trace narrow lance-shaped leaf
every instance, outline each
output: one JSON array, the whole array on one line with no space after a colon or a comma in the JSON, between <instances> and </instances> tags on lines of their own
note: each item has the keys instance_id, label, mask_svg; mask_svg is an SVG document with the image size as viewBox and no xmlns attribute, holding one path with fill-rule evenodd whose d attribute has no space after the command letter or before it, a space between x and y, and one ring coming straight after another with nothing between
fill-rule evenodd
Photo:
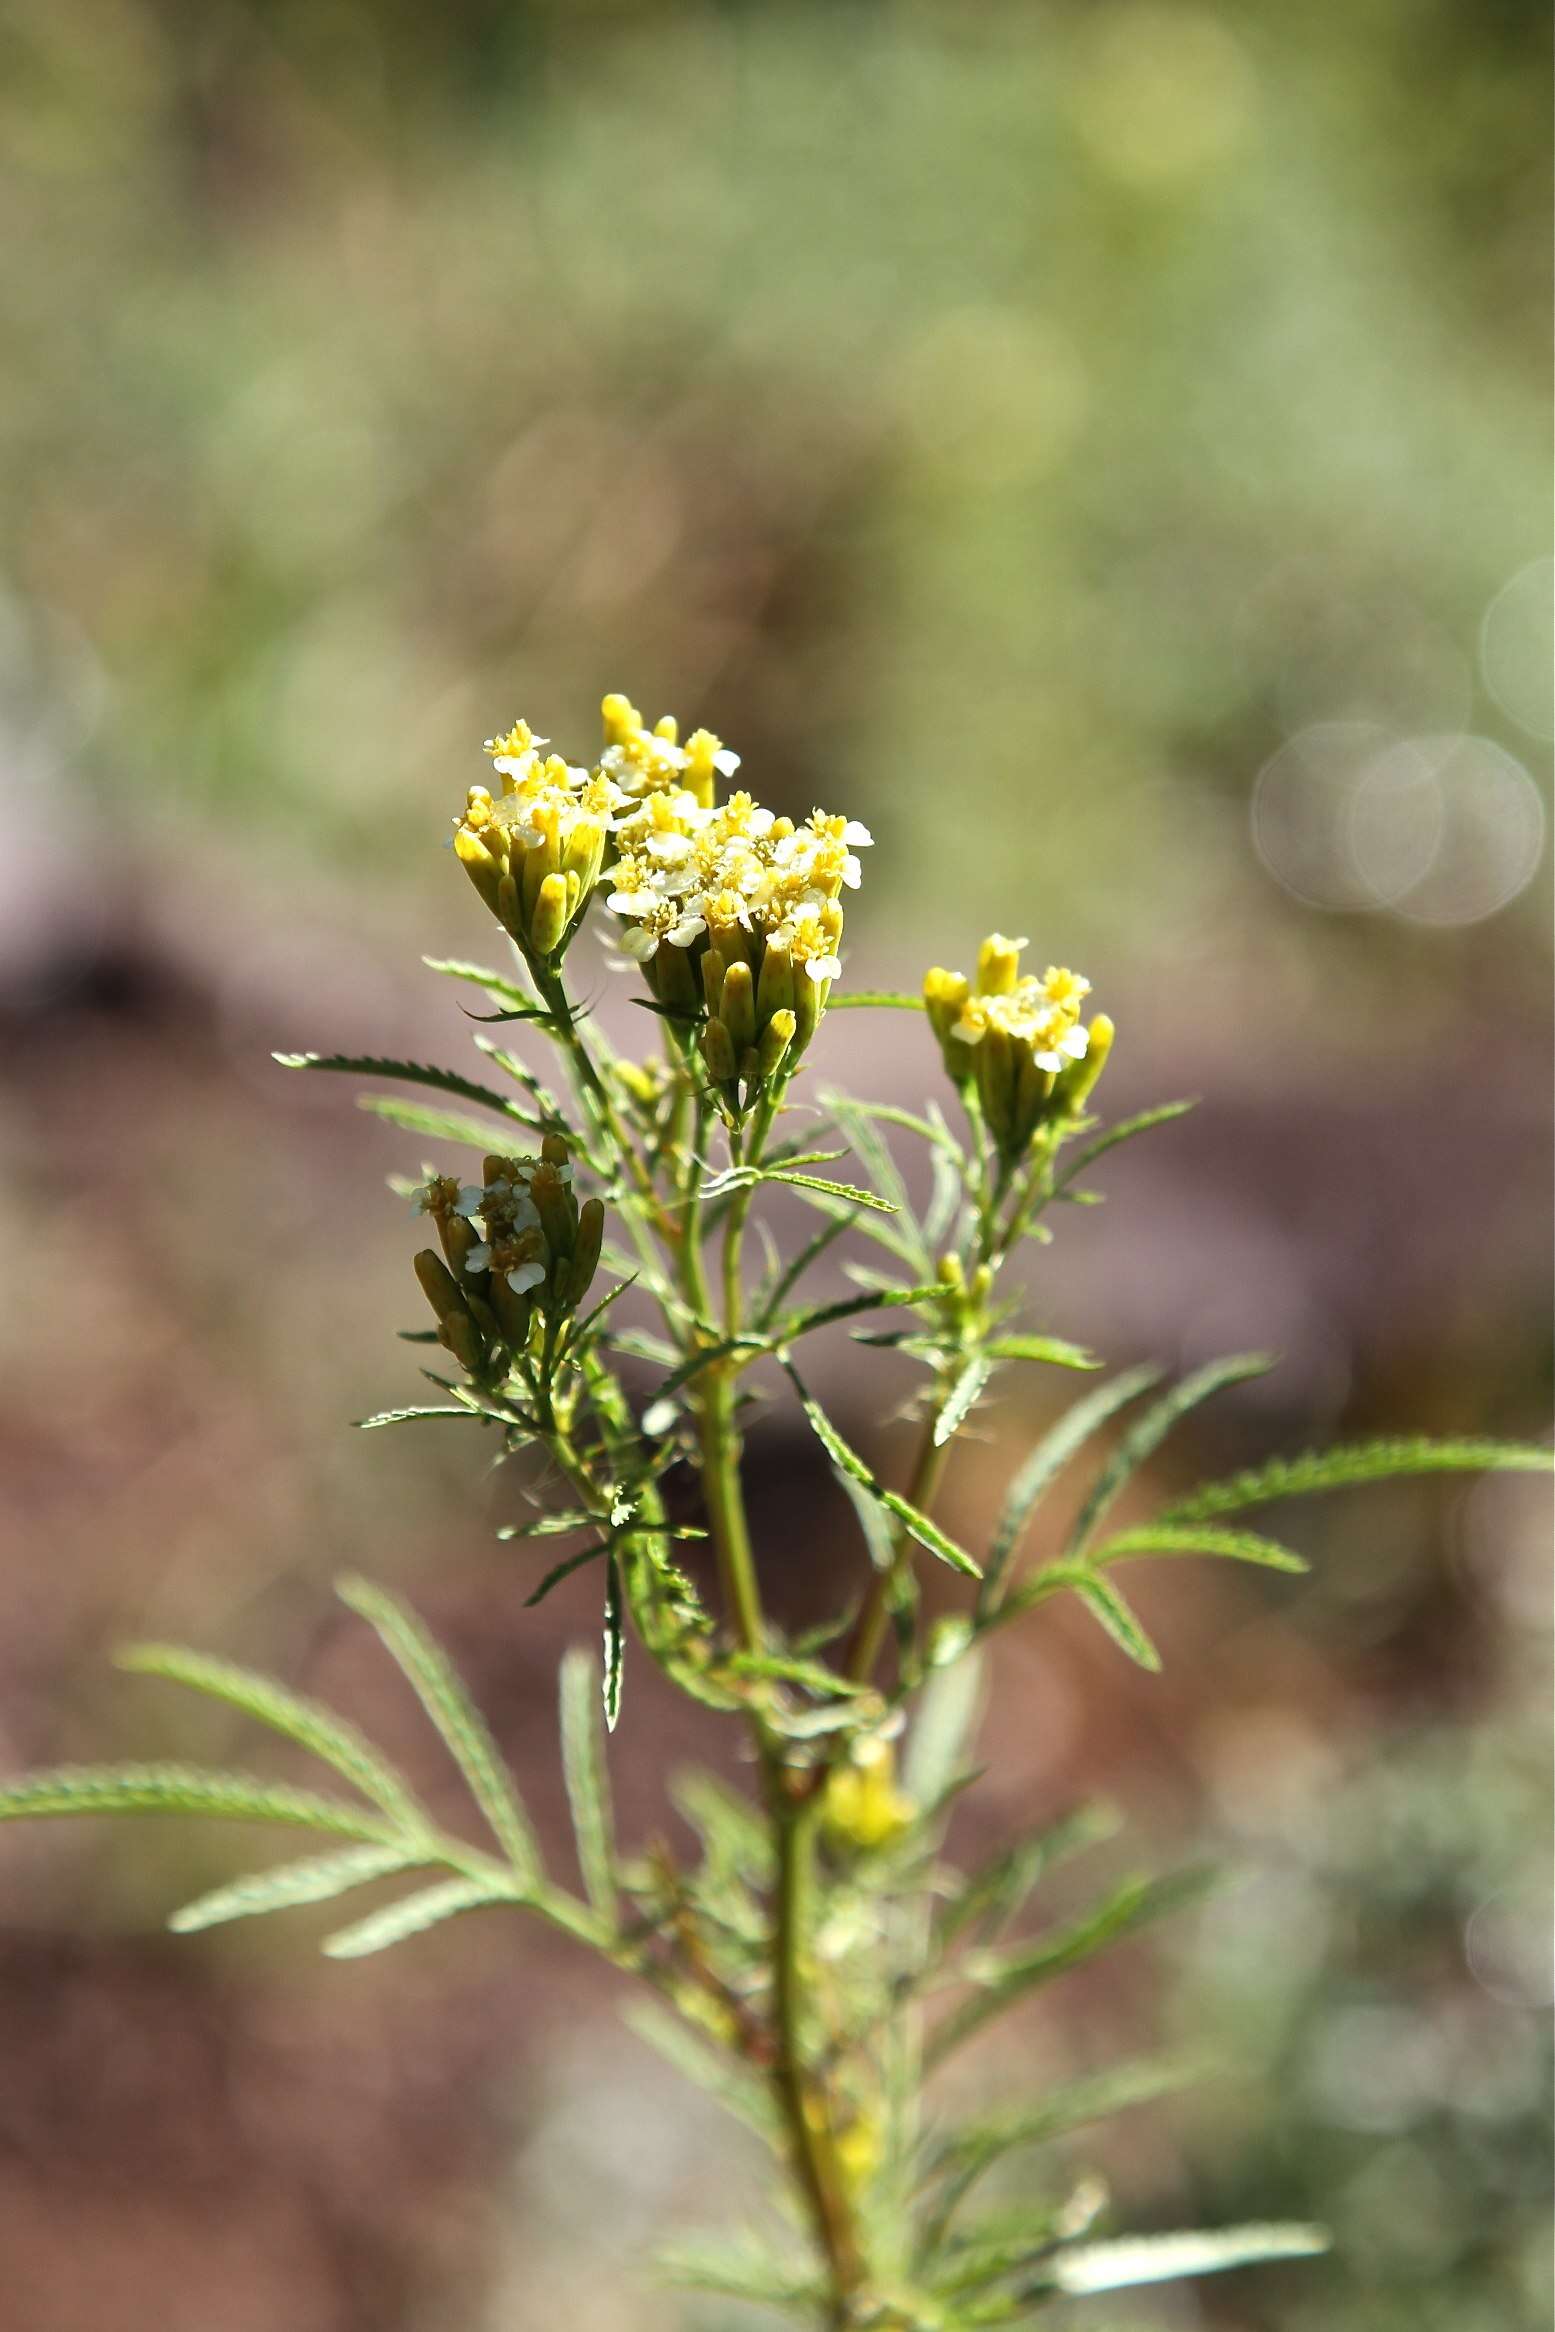
<instances>
[{"instance_id":1,"label":"narrow lance-shaped leaf","mask_svg":"<svg viewBox=\"0 0 1555 2332\"><path fill-rule=\"evenodd\" d=\"M295 1693L262 1674L177 1646L148 1643L122 1647L115 1656L115 1664L126 1671L165 1678L235 1707L329 1763L401 1825L414 1829L425 1828L425 1815L405 1780L358 1730L322 1704Z\"/></svg>"},{"instance_id":2,"label":"narrow lance-shaped leaf","mask_svg":"<svg viewBox=\"0 0 1555 2332\"><path fill-rule=\"evenodd\" d=\"M1118 1533L1090 1552L1089 1561L1097 1568L1121 1560L1144 1556L1205 1555L1234 1560L1290 1573L1303 1573L1310 1567L1304 1558L1279 1542L1249 1530L1219 1529L1211 1525L1174 1525L1152 1523Z\"/></svg>"},{"instance_id":3,"label":"narrow lance-shaped leaf","mask_svg":"<svg viewBox=\"0 0 1555 2332\"><path fill-rule=\"evenodd\" d=\"M605 1595L602 1627L604 1660L601 1692L603 1709L607 1730L613 1732L619 1719L624 1677L625 1633L620 1558L612 1548L607 1558Z\"/></svg>"},{"instance_id":4,"label":"narrow lance-shaped leaf","mask_svg":"<svg viewBox=\"0 0 1555 2332\"><path fill-rule=\"evenodd\" d=\"M427 967L438 974L479 987L513 1012L526 1013L534 1009L535 998L510 978L471 962L460 959L443 959L425 956L421 959Z\"/></svg>"},{"instance_id":5,"label":"narrow lance-shaped leaf","mask_svg":"<svg viewBox=\"0 0 1555 2332\"><path fill-rule=\"evenodd\" d=\"M1273 2223L1215 2231L1168 2233L1069 2247L1054 2255L1051 2271L1052 2288L1065 2294L1080 2296L1181 2279L1262 2262L1319 2255L1331 2246L1327 2232L1314 2225Z\"/></svg>"},{"instance_id":6,"label":"narrow lance-shaped leaf","mask_svg":"<svg viewBox=\"0 0 1555 2332\"><path fill-rule=\"evenodd\" d=\"M985 1679L982 1656L973 1650L943 1668L933 1669L918 1700L903 1759L903 1787L919 1806L931 1806L941 1801L968 1759L984 1699Z\"/></svg>"},{"instance_id":7,"label":"narrow lance-shaped leaf","mask_svg":"<svg viewBox=\"0 0 1555 2332\"><path fill-rule=\"evenodd\" d=\"M1112 1415L1159 1382L1163 1373L1152 1365L1135 1367L1086 1394L1063 1414L1037 1444L1013 1480L991 1544L978 1605L979 1618L986 1618L997 1606L1001 1584L1032 1513L1061 1470L1087 1440Z\"/></svg>"},{"instance_id":8,"label":"narrow lance-shaped leaf","mask_svg":"<svg viewBox=\"0 0 1555 2332\"><path fill-rule=\"evenodd\" d=\"M976 1980L978 1989L938 2025L927 2043L927 2061L936 2065L982 2025L1039 1987L1090 1958L1105 1947L1197 1897L1208 1883L1203 1872L1188 1872L1154 1880L1135 1878L1123 1882L1093 1910L1029 1945L990 1958L975 1967L969 1960L965 1972Z\"/></svg>"},{"instance_id":9,"label":"narrow lance-shaped leaf","mask_svg":"<svg viewBox=\"0 0 1555 2332\"><path fill-rule=\"evenodd\" d=\"M951 1441L966 1419L986 1385L992 1370L992 1363L985 1354L976 1353L967 1360L957 1375L935 1419L932 1438L935 1446L943 1446Z\"/></svg>"},{"instance_id":10,"label":"narrow lance-shaped leaf","mask_svg":"<svg viewBox=\"0 0 1555 2332\"><path fill-rule=\"evenodd\" d=\"M1086 1545L1100 1517L1137 1468L1153 1454L1184 1415L1222 1389L1268 1371L1275 1364L1271 1355L1253 1353L1225 1357L1195 1371L1171 1388L1125 1431L1113 1453L1106 1461L1073 1526L1065 1550L1069 1555L1079 1553Z\"/></svg>"},{"instance_id":11,"label":"narrow lance-shaped leaf","mask_svg":"<svg viewBox=\"0 0 1555 2332\"><path fill-rule=\"evenodd\" d=\"M617 1920L612 1811L601 1727L601 1702L593 1658L579 1646L564 1655L560 1676L561 1743L565 1786L574 1829L580 1871L589 1903L613 1932Z\"/></svg>"},{"instance_id":12,"label":"narrow lance-shaped leaf","mask_svg":"<svg viewBox=\"0 0 1555 2332\"><path fill-rule=\"evenodd\" d=\"M943 1960L953 1944L970 1929L988 1939L1018 1910L1041 1879L1064 1860L1114 1836L1121 1820L1115 1808L1101 1802L1085 1804L1007 1847L967 1880L961 1893L948 1904L936 1923L929 1958L931 1966Z\"/></svg>"},{"instance_id":13,"label":"narrow lance-shaped leaf","mask_svg":"<svg viewBox=\"0 0 1555 2332\"><path fill-rule=\"evenodd\" d=\"M976 1578L980 1574L972 1557L908 1500L883 1485L859 1454L847 1443L790 1367L787 1372L809 1423L834 1464L898 1520L908 1535L955 1569Z\"/></svg>"},{"instance_id":14,"label":"narrow lance-shaped leaf","mask_svg":"<svg viewBox=\"0 0 1555 2332\"><path fill-rule=\"evenodd\" d=\"M393 1096L363 1093L356 1097L356 1106L407 1131L421 1135L430 1140L447 1141L488 1154L501 1137L492 1126L450 1111L442 1111Z\"/></svg>"},{"instance_id":15,"label":"narrow lance-shaped leaf","mask_svg":"<svg viewBox=\"0 0 1555 2332\"><path fill-rule=\"evenodd\" d=\"M1473 1471L1549 1471L1555 1458L1546 1446L1461 1437L1439 1440L1406 1437L1378 1439L1266 1462L1222 1481L1207 1484L1164 1509L1155 1521L1164 1524L1190 1524L1279 1499L1308 1495L1375 1481L1440 1472Z\"/></svg>"},{"instance_id":16,"label":"narrow lance-shaped leaf","mask_svg":"<svg viewBox=\"0 0 1555 2332\"><path fill-rule=\"evenodd\" d=\"M530 1122L507 1095L451 1070L432 1065L375 1056L325 1055L309 1052L276 1052L272 1056L279 1065L292 1068L337 1073L370 1075L424 1086L481 1105L509 1121Z\"/></svg>"},{"instance_id":17,"label":"narrow lance-shaped leaf","mask_svg":"<svg viewBox=\"0 0 1555 2332\"><path fill-rule=\"evenodd\" d=\"M449 1405L410 1406L376 1413L354 1421L357 1430L373 1430L404 1423L436 1420L481 1421L484 1413L472 1407L460 1404Z\"/></svg>"},{"instance_id":18,"label":"narrow lance-shaped leaf","mask_svg":"<svg viewBox=\"0 0 1555 2332\"><path fill-rule=\"evenodd\" d=\"M1193 1100L1179 1100L1150 1108L1108 1128L1073 1156L1055 1186L1055 1194L1061 1192L1071 1184L1092 1164L1110 1150L1144 1132L1185 1115L1197 1105Z\"/></svg>"},{"instance_id":19,"label":"narrow lance-shaped leaf","mask_svg":"<svg viewBox=\"0 0 1555 2332\"><path fill-rule=\"evenodd\" d=\"M490 1881L454 1877L410 1895L327 1937L321 1948L326 1956L339 1960L371 1955L465 1912L514 1899Z\"/></svg>"},{"instance_id":20,"label":"narrow lance-shaped leaf","mask_svg":"<svg viewBox=\"0 0 1555 2332\"><path fill-rule=\"evenodd\" d=\"M1087 1575L1076 1565L1077 1574L1068 1584L1105 1631L1136 1664L1153 1673L1159 1672L1161 1665L1160 1655L1129 1604L1117 1588L1099 1576Z\"/></svg>"},{"instance_id":21,"label":"narrow lance-shaped leaf","mask_svg":"<svg viewBox=\"0 0 1555 2332\"><path fill-rule=\"evenodd\" d=\"M408 1610L366 1580L352 1578L339 1583L341 1598L373 1627L410 1682L426 1712L456 1760L477 1803L517 1874L530 1883L540 1878L541 1862L534 1834L488 1730L443 1651Z\"/></svg>"},{"instance_id":22,"label":"narrow lance-shaped leaf","mask_svg":"<svg viewBox=\"0 0 1555 2332\"><path fill-rule=\"evenodd\" d=\"M1027 1360L1078 1370L1095 1371L1105 1364L1083 1348L1063 1339L1037 1335L1013 1335L993 1337L982 1349L994 1360Z\"/></svg>"},{"instance_id":23,"label":"narrow lance-shaped leaf","mask_svg":"<svg viewBox=\"0 0 1555 2332\"><path fill-rule=\"evenodd\" d=\"M166 1763L96 1767L66 1767L41 1771L0 1786L0 1820L48 1816L132 1813L204 1814L217 1818L279 1824L385 1844L392 1835L385 1821L346 1801L270 1783L246 1774Z\"/></svg>"},{"instance_id":24,"label":"narrow lance-shaped leaf","mask_svg":"<svg viewBox=\"0 0 1555 2332\"><path fill-rule=\"evenodd\" d=\"M188 1933L231 1921L326 1900L378 1878L396 1873L431 1859L429 1849L412 1841L396 1845L360 1845L251 1874L207 1893L171 1914L167 1924L173 1932Z\"/></svg>"}]
</instances>

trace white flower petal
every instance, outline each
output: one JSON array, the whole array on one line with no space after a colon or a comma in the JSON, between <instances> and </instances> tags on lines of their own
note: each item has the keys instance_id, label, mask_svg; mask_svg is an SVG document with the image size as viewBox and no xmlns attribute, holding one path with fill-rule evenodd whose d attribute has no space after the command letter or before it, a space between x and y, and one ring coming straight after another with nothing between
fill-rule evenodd
<instances>
[{"instance_id":1,"label":"white flower petal","mask_svg":"<svg viewBox=\"0 0 1555 2332\"><path fill-rule=\"evenodd\" d=\"M545 1266L536 1260L521 1264L507 1273L507 1283L514 1294L522 1295L544 1282L546 1275Z\"/></svg>"},{"instance_id":2,"label":"white flower petal","mask_svg":"<svg viewBox=\"0 0 1555 2332\"><path fill-rule=\"evenodd\" d=\"M1059 1050L1076 1060L1084 1059L1088 1046L1088 1031L1085 1027L1077 1025L1068 1032L1059 1042Z\"/></svg>"},{"instance_id":3,"label":"white flower petal","mask_svg":"<svg viewBox=\"0 0 1555 2332\"><path fill-rule=\"evenodd\" d=\"M466 1272L479 1272L489 1269L491 1261L491 1248L489 1243L482 1242L472 1246L464 1259L463 1268Z\"/></svg>"},{"instance_id":4,"label":"white flower petal","mask_svg":"<svg viewBox=\"0 0 1555 2332\"><path fill-rule=\"evenodd\" d=\"M741 756L726 747L713 754L713 767L720 774L726 777L731 777L741 765Z\"/></svg>"},{"instance_id":5,"label":"white flower petal","mask_svg":"<svg viewBox=\"0 0 1555 2332\"><path fill-rule=\"evenodd\" d=\"M655 935L639 926L624 932L620 935L619 944L624 954L636 962L643 962L655 954L658 943Z\"/></svg>"},{"instance_id":6,"label":"white flower petal","mask_svg":"<svg viewBox=\"0 0 1555 2332\"><path fill-rule=\"evenodd\" d=\"M840 976L842 967L839 958L833 954L808 958L804 967L807 977L818 984L826 980Z\"/></svg>"},{"instance_id":7,"label":"white flower petal","mask_svg":"<svg viewBox=\"0 0 1555 2332\"><path fill-rule=\"evenodd\" d=\"M845 824L842 840L855 848L871 846L873 842L873 836L868 827L856 820L850 820Z\"/></svg>"}]
</instances>

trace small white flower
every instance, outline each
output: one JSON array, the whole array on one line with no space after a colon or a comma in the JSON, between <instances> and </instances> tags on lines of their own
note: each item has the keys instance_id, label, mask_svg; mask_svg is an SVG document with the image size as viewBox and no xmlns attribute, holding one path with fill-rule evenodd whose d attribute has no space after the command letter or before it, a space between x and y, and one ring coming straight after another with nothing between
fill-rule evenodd
<instances>
[{"instance_id":1,"label":"small white flower","mask_svg":"<svg viewBox=\"0 0 1555 2332\"><path fill-rule=\"evenodd\" d=\"M480 1242L471 1248L464 1259L462 1268L467 1272L472 1273L484 1271L490 1268L492 1251L489 1242Z\"/></svg>"},{"instance_id":2,"label":"small white flower","mask_svg":"<svg viewBox=\"0 0 1555 2332\"><path fill-rule=\"evenodd\" d=\"M483 1210L485 1192L477 1186L461 1186L452 1211L467 1218L477 1215Z\"/></svg>"},{"instance_id":3,"label":"small white flower","mask_svg":"<svg viewBox=\"0 0 1555 2332\"><path fill-rule=\"evenodd\" d=\"M840 959L835 954L808 958L804 967L808 978L817 983L840 976L842 968Z\"/></svg>"},{"instance_id":4,"label":"small white flower","mask_svg":"<svg viewBox=\"0 0 1555 2332\"><path fill-rule=\"evenodd\" d=\"M545 1266L536 1260L521 1264L507 1273L507 1284L514 1294L522 1295L544 1282L546 1275Z\"/></svg>"},{"instance_id":5,"label":"small white flower","mask_svg":"<svg viewBox=\"0 0 1555 2332\"><path fill-rule=\"evenodd\" d=\"M868 827L856 820L849 820L845 825L842 840L855 848L871 846L874 839Z\"/></svg>"}]
</instances>

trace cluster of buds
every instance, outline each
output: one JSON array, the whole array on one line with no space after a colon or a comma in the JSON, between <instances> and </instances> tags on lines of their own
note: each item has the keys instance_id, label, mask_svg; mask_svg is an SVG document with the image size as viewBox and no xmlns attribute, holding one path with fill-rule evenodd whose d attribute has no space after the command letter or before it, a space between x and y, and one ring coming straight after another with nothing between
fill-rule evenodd
<instances>
[{"instance_id":1,"label":"cluster of buds","mask_svg":"<svg viewBox=\"0 0 1555 2332\"><path fill-rule=\"evenodd\" d=\"M1042 1130L1079 1114L1103 1067L1113 1039L1113 1022L1100 1014L1086 1027L1079 1016L1091 983L1065 968L1050 966L1041 978L1019 974L1019 958L1027 942L993 934L982 943L975 988L964 975L935 967L925 976L924 1001L950 1076L969 1101L973 1095L1002 1159L1017 1165Z\"/></svg>"},{"instance_id":2,"label":"cluster of buds","mask_svg":"<svg viewBox=\"0 0 1555 2332\"><path fill-rule=\"evenodd\" d=\"M619 851L607 904L623 920L622 951L641 965L654 996L673 1021L696 1030L707 1075L730 1119L738 1119L764 1089L789 1077L812 1037L841 964L842 892L861 880L857 850L872 839L862 825L817 811L801 826L762 807L742 791L720 806L706 805L684 790L650 794L618 829Z\"/></svg>"},{"instance_id":3,"label":"cluster of buds","mask_svg":"<svg viewBox=\"0 0 1555 2332\"><path fill-rule=\"evenodd\" d=\"M593 1280L601 1250L604 1208L597 1196L577 1205L567 1144L558 1134L545 1136L540 1159L495 1155L485 1158L483 1185L462 1186L453 1178L431 1174L415 1203L435 1223L442 1253L427 1247L415 1256L416 1276L438 1319L438 1339L474 1377L484 1376L509 1356L528 1351L538 1326L555 1325L577 1309Z\"/></svg>"},{"instance_id":4,"label":"cluster of buds","mask_svg":"<svg viewBox=\"0 0 1555 2332\"><path fill-rule=\"evenodd\" d=\"M501 789L495 796L485 784L469 788L464 814L456 821L453 848L482 898L533 966L558 962L582 918L601 872L614 815L623 799L607 776L568 764L560 755L541 753L544 743L521 721L506 734L485 744Z\"/></svg>"}]
</instances>

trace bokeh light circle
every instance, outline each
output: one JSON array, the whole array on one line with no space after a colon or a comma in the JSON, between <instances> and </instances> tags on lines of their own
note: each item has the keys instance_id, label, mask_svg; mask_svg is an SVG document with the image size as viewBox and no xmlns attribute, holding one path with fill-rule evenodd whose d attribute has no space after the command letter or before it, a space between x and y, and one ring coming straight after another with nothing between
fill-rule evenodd
<instances>
[{"instance_id":1,"label":"bokeh light circle","mask_svg":"<svg viewBox=\"0 0 1555 2332\"><path fill-rule=\"evenodd\" d=\"M1480 665L1486 687L1502 711L1528 734L1548 743L1555 736L1555 561L1547 557L1535 560L1515 574L1492 601L1483 620L1480 642Z\"/></svg>"},{"instance_id":2,"label":"bokeh light circle","mask_svg":"<svg viewBox=\"0 0 1555 2332\"><path fill-rule=\"evenodd\" d=\"M1250 811L1252 839L1260 860L1282 886L1303 903L1333 911L1360 911L1378 904L1354 865L1349 831L1353 805L1364 776L1390 744L1386 731L1371 722L1337 721L1311 725L1287 741L1264 765L1254 785Z\"/></svg>"},{"instance_id":3,"label":"bokeh light circle","mask_svg":"<svg viewBox=\"0 0 1555 2332\"><path fill-rule=\"evenodd\" d=\"M1441 829L1436 849L1419 879L1389 895L1386 903L1411 921L1438 926L1459 926L1481 921L1512 902L1530 883L1544 854L1546 810L1539 790L1523 765L1493 741L1471 735L1413 739L1399 751L1430 767L1440 795ZM1363 780L1352 816L1351 839L1358 851L1367 845L1369 821L1365 812L1367 792L1393 756L1386 756ZM1388 802L1390 781L1384 778L1378 802ZM1390 796L1396 804L1404 798L1396 784ZM1357 869L1366 879L1364 857Z\"/></svg>"}]
</instances>

